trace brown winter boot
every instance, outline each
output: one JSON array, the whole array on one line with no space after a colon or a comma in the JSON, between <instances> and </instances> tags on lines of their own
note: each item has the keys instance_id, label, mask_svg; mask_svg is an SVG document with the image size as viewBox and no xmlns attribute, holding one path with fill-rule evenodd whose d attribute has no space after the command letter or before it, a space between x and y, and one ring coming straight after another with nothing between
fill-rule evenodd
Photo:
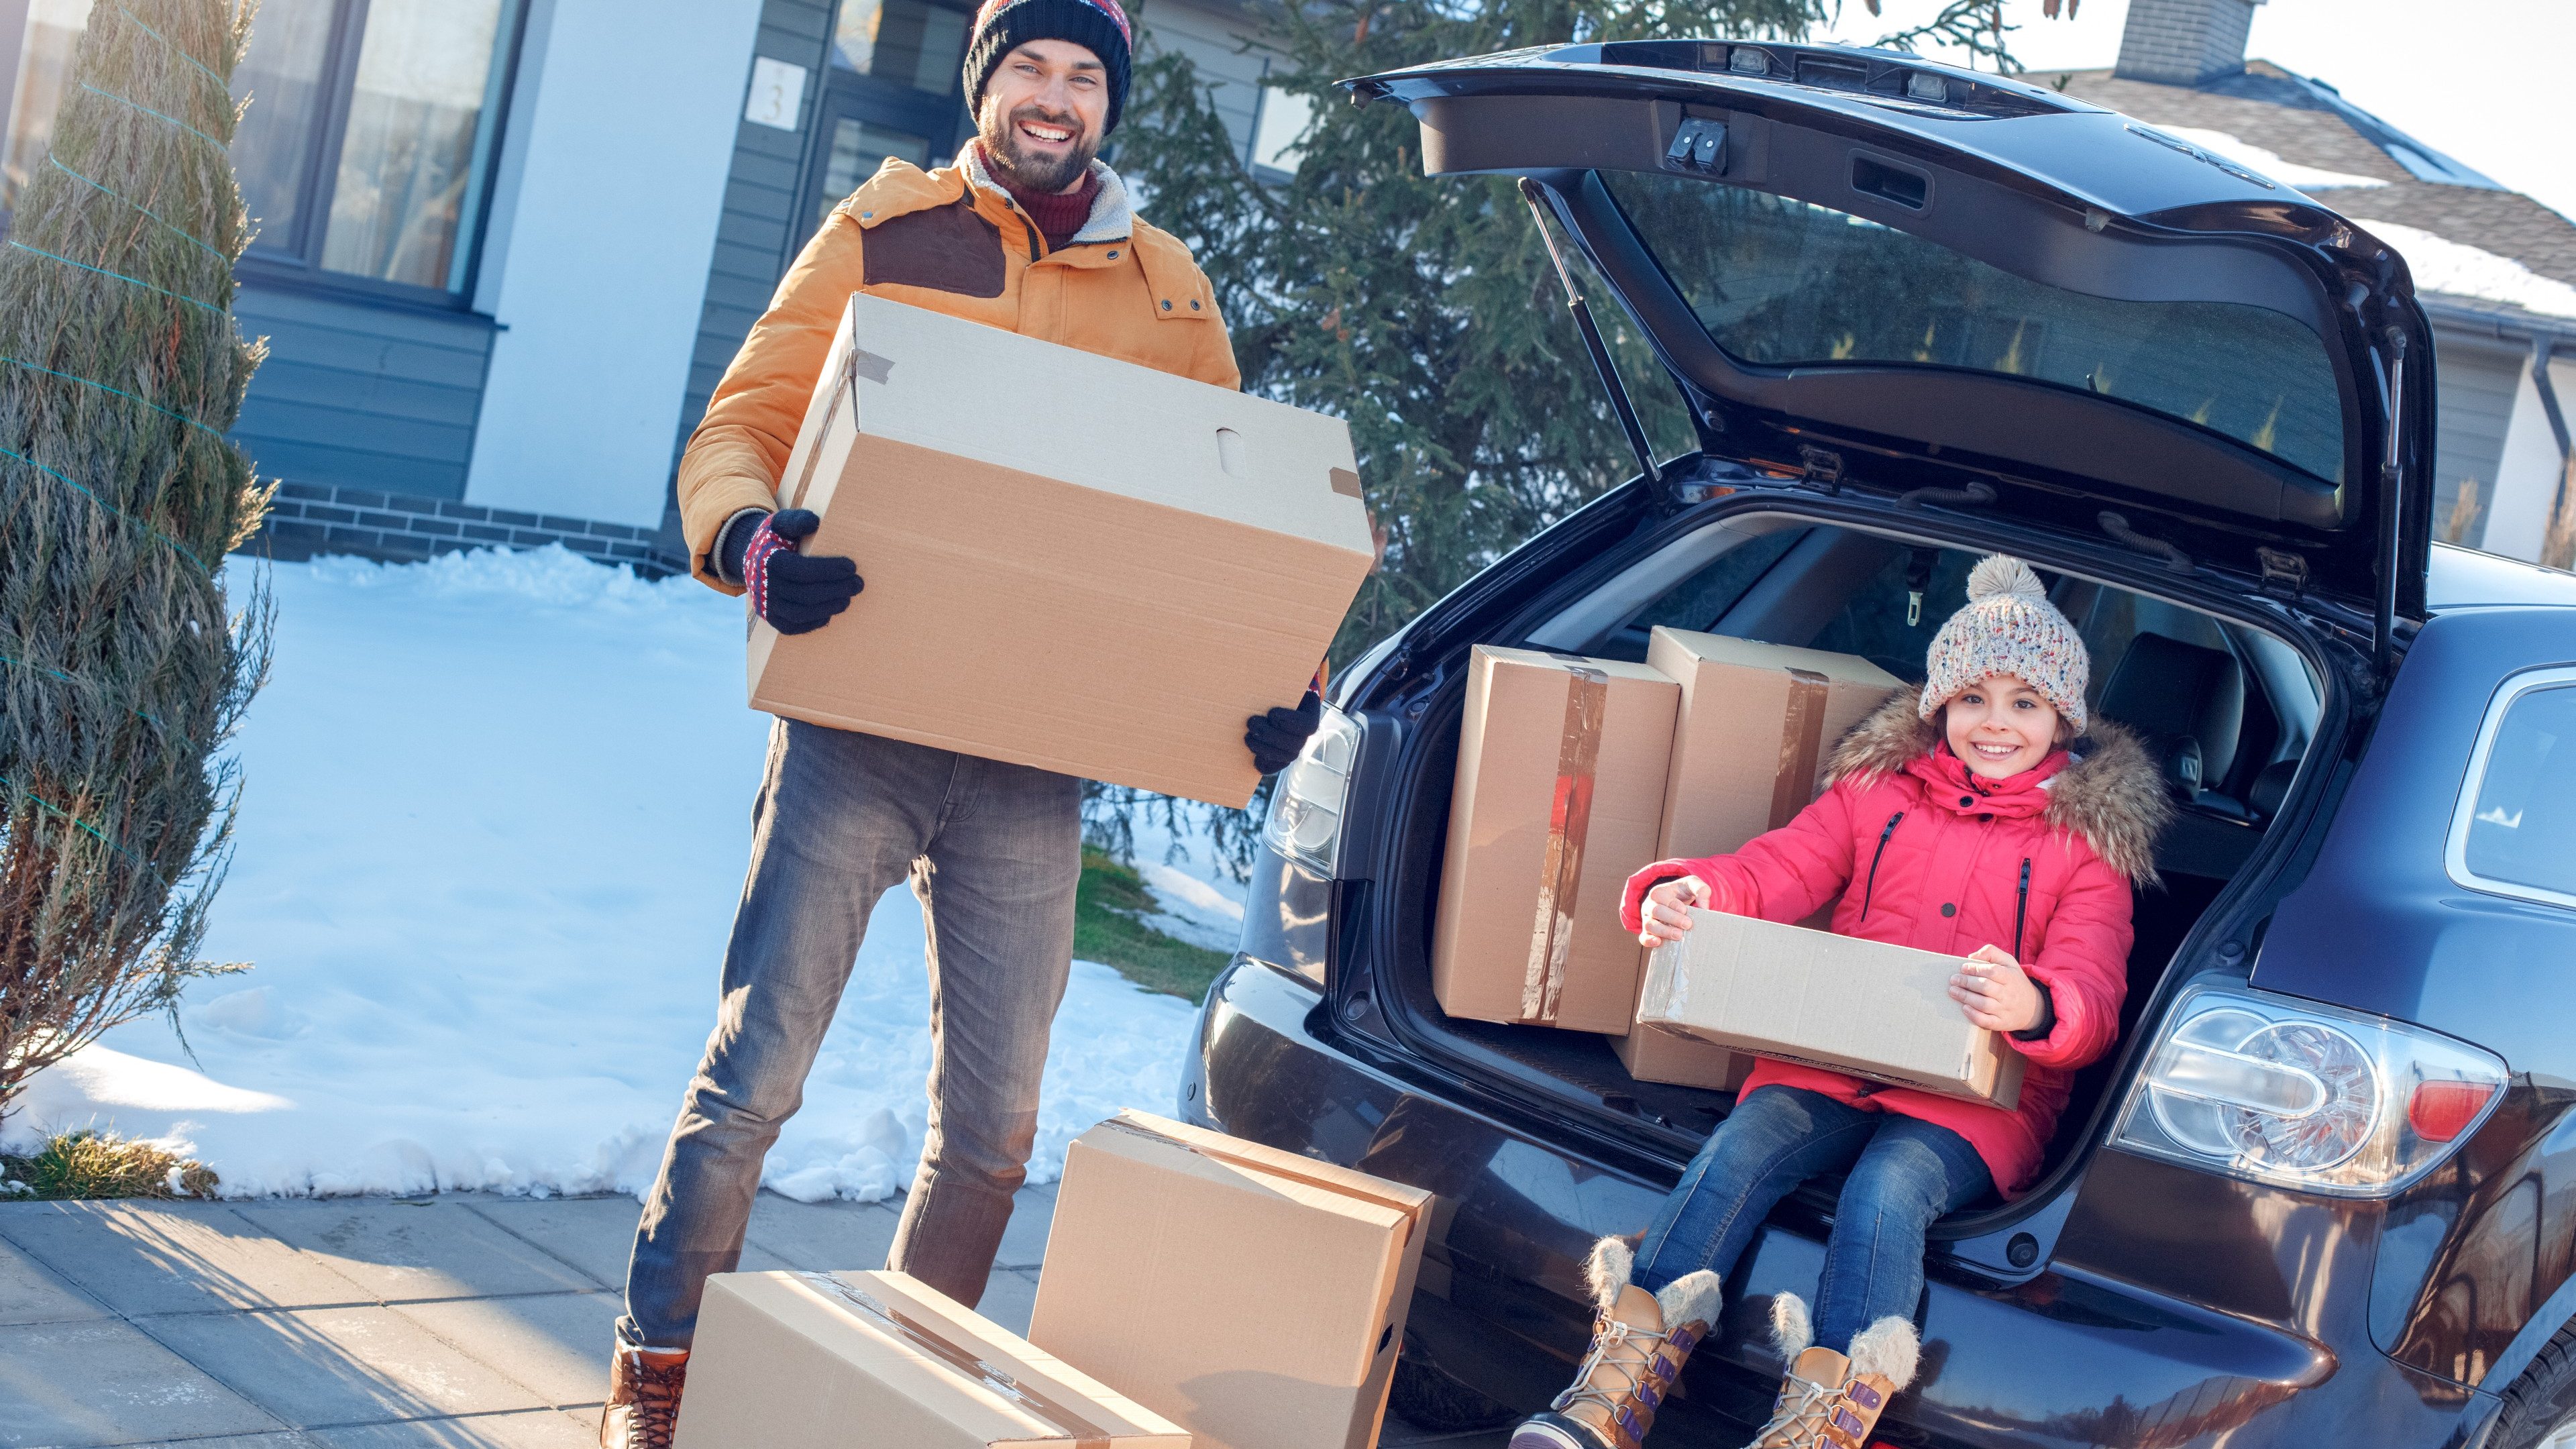
<instances>
[{"instance_id":1,"label":"brown winter boot","mask_svg":"<svg viewBox=\"0 0 2576 1449\"><path fill-rule=\"evenodd\" d=\"M671 1449L690 1351L635 1348L619 1341L613 1350L612 1379L599 1434L600 1449Z\"/></svg>"},{"instance_id":2,"label":"brown winter boot","mask_svg":"<svg viewBox=\"0 0 2576 1449\"><path fill-rule=\"evenodd\" d=\"M1790 1364L1775 1402L1775 1413L1747 1449L1862 1449L1889 1400L1913 1381L1919 1357L1919 1341L1911 1321L1894 1316L1882 1317L1854 1338L1849 1356L1813 1345L1807 1306L1794 1295L1783 1293L1773 1300L1773 1344Z\"/></svg>"},{"instance_id":3,"label":"brown winter boot","mask_svg":"<svg viewBox=\"0 0 2576 1449\"><path fill-rule=\"evenodd\" d=\"M1721 1293L1718 1275L1705 1270L1687 1274L1653 1295L1630 1283L1634 1250L1623 1240L1608 1237L1596 1243L1586 1268L1596 1307L1595 1329L1589 1353L1581 1363L1574 1383L1545 1410L1517 1426L1508 1449L1639 1449L1659 1408L1690 1354L1715 1321Z\"/></svg>"}]
</instances>

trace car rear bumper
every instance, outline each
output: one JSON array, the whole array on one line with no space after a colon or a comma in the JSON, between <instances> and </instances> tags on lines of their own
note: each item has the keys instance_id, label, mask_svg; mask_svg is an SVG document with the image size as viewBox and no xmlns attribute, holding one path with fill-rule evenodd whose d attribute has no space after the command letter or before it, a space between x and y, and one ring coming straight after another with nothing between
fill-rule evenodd
<instances>
[{"instance_id":1,"label":"car rear bumper","mask_svg":"<svg viewBox=\"0 0 2576 1449\"><path fill-rule=\"evenodd\" d=\"M1574 1155L1502 1121L1428 1093L1328 1040L1320 1029L1323 995L1311 981L1241 957L1209 992L1181 1109L1199 1123L1425 1188L1440 1198L1407 1331L1408 1351L1501 1403L1534 1409L1560 1388L1589 1329L1580 1266L1594 1238L1642 1230L1666 1185ZM2234 1447L2327 1443L2405 1446L2473 1443L2497 1410L2495 1397L2406 1369L2363 1341L2342 1348L2273 1325L2217 1313L2077 1268L2055 1267L2018 1286L1994 1286L1934 1262L1924 1313L1925 1369L1915 1391L1897 1400L1882 1435L1892 1442L1956 1445L2174 1445L2221 1440ZM1823 1244L1778 1225L1764 1232L1729 1284L1726 1321L1692 1363L1687 1387L1695 1402L1740 1420L1765 1411L1780 1365L1759 1325L1775 1292L1813 1293Z\"/></svg>"}]
</instances>

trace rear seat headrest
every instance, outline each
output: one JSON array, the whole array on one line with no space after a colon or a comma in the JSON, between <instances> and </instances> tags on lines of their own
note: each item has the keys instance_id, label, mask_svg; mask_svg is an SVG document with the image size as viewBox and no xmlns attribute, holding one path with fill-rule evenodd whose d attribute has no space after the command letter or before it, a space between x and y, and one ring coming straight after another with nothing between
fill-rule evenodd
<instances>
[{"instance_id":1,"label":"rear seat headrest","mask_svg":"<svg viewBox=\"0 0 2576 1449\"><path fill-rule=\"evenodd\" d=\"M2258 818L2268 821L2277 814L2297 773L2299 761L2294 758L2271 763L2258 773L2248 789L2248 805Z\"/></svg>"}]
</instances>

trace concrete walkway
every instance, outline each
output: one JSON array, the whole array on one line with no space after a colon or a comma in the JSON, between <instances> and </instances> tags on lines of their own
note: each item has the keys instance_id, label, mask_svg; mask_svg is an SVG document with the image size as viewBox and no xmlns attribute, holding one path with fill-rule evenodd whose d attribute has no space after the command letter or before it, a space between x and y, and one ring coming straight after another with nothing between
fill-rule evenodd
<instances>
[{"instance_id":1,"label":"concrete walkway","mask_svg":"<svg viewBox=\"0 0 2576 1449\"><path fill-rule=\"evenodd\" d=\"M639 1205L624 1196L549 1200L452 1194L435 1198L0 1204L0 1449L183 1444L195 1449L574 1449L593 1444L608 1345ZM743 1268L831 1270L882 1264L898 1219L888 1205L801 1204L764 1192L754 1211ZM1025 1332L1044 1256L1052 1188L1023 1191L980 1309L1003 1326ZM1381 1443L1482 1449L1502 1443L1499 1434L1442 1439L1391 1421Z\"/></svg>"}]
</instances>

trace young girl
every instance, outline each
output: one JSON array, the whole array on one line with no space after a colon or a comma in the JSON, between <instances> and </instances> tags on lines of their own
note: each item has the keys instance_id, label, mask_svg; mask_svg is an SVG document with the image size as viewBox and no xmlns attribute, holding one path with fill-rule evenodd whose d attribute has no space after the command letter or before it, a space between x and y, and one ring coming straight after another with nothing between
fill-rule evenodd
<instances>
[{"instance_id":1,"label":"young girl","mask_svg":"<svg viewBox=\"0 0 2576 1449\"><path fill-rule=\"evenodd\" d=\"M2160 775L2140 746L2111 724L2086 725L2087 650L2025 563L1994 555L1971 572L1967 602L1932 642L1925 688L1894 697L1837 746L1826 792L1788 824L1723 857L1656 863L1630 879L1622 911L1647 945L1681 938L1696 907L1793 923L1834 901L1833 932L1968 958L1948 987L1968 1020L2003 1035L2027 1060L2018 1106L2011 1111L1764 1058L1634 1249L1617 1237L1596 1244L1588 1271L1597 1309L1595 1340L1573 1386L1515 1432L1511 1449L1637 1449L1689 1352L1715 1322L1720 1283L1778 1200L1812 1177L1845 1172L1813 1315L1795 1294L1775 1298L1773 1335L1791 1366L1758 1449L1859 1449L1889 1397L1913 1379L1927 1226L1995 1189L2011 1198L2033 1180L2075 1072L2107 1051L2116 1035L2132 933L2132 887L2152 880L2152 841L2171 811Z\"/></svg>"}]
</instances>

